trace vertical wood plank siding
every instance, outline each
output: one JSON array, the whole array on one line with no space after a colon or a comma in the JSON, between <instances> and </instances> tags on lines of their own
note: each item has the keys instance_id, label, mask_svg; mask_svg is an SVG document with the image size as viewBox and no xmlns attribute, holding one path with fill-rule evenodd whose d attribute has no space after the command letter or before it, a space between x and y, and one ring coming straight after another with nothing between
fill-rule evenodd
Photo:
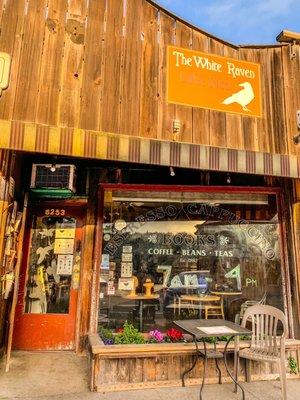
<instances>
[{"instance_id":1,"label":"vertical wood plank siding","mask_svg":"<svg viewBox=\"0 0 300 400\"><path fill-rule=\"evenodd\" d=\"M124 8L123 0L111 0L107 2L106 27L104 38L104 61L103 74L101 78L101 82L103 90L103 97L101 119L101 129L110 132L119 132L120 99L120 84L121 62L122 52L124 39L123 32L124 20L123 16ZM91 125L93 125L93 118L91 118Z\"/></svg>"},{"instance_id":2,"label":"vertical wood plank siding","mask_svg":"<svg viewBox=\"0 0 300 400\"><path fill-rule=\"evenodd\" d=\"M19 64L13 118L16 120L34 121L36 117L38 89L41 76L41 66L44 55L42 51L43 47L46 27L45 22L45 12L47 1L45 0L32 0L27 3L22 37L21 54Z\"/></svg>"},{"instance_id":3,"label":"vertical wood plank siding","mask_svg":"<svg viewBox=\"0 0 300 400\"><path fill-rule=\"evenodd\" d=\"M12 57L11 78L9 88L3 92L0 101L0 120L38 123L66 129L57 140L64 149L69 147L67 135L68 128L84 129L166 140L173 140L172 125L174 119L179 119L182 127L179 141L183 142L270 153L300 155L300 146L295 146L291 138L297 134L295 110L300 109L300 66L299 57L290 61L288 46L284 45L256 48L234 46L194 28L145 0L32 0L6 0L0 7L1 30L0 35L0 50L10 53ZM262 94L263 118L253 118L190 107L168 104L166 100L166 48L169 44L260 63L262 74ZM31 132L27 130L21 139L29 145ZM99 156L103 150L98 148L91 152ZM53 129L48 135L55 136ZM56 143L53 148L59 147Z\"/></svg>"}]
</instances>

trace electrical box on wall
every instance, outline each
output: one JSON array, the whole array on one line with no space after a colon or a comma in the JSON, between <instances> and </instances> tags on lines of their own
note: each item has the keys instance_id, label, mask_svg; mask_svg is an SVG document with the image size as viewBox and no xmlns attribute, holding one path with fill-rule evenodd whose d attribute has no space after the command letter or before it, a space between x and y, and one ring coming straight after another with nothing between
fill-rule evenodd
<instances>
[{"instance_id":1,"label":"electrical box on wall","mask_svg":"<svg viewBox=\"0 0 300 400\"><path fill-rule=\"evenodd\" d=\"M66 164L32 164L32 170L30 188L33 189L66 189L75 193L76 189L75 187L76 181L76 168L74 165Z\"/></svg>"}]
</instances>

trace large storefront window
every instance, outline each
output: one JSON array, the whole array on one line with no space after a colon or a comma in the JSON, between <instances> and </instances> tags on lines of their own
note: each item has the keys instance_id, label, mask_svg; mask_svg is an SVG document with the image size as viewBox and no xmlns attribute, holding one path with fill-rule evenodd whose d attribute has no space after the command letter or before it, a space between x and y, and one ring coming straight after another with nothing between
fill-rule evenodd
<instances>
[{"instance_id":1,"label":"large storefront window","mask_svg":"<svg viewBox=\"0 0 300 400\"><path fill-rule=\"evenodd\" d=\"M100 282L100 295L99 324L117 330L126 320L131 322L142 331L146 332L154 328L164 330L170 327L174 319L193 318L225 318L239 323L243 313L249 305L257 303L268 304L283 309L278 213L275 194L227 193L126 191L117 190L106 192L103 222L103 243Z\"/></svg>"}]
</instances>

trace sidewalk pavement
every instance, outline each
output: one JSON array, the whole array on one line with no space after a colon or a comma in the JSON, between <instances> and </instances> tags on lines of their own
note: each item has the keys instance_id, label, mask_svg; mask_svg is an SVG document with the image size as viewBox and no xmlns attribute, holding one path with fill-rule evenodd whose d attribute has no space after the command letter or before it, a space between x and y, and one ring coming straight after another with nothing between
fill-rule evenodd
<instances>
[{"instance_id":1,"label":"sidewalk pavement","mask_svg":"<svg viewBox=\"0 0 300 400\"><path fill-rule=\"evenodd\" d=\"M9 373L5 373L3 359L0 364L0 400L108 400L199 400L199 386L195 386L183 388L178 387L107 393L91 393L88 388L88 369L86 357L77 357L74 353L68 352L13 352ZM276 381L243 383L246 393L246 400L281 400L280 382ZM230 400L241 399L241 394L237 395L232 392L233 384L216 385L205 385L203 396L204 400ZM300 400L300 379L288 380L288 400Z\"/></svg>"}]
</instances>

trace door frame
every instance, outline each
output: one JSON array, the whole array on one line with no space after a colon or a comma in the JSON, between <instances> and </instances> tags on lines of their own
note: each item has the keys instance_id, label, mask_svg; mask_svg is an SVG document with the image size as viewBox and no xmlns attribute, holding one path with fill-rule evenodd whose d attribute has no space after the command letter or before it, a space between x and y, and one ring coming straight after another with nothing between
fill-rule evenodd
<instances>
[{"instance_id":1,"label":"door frame","mask_svg":"<svg viewBox=\"0 0 300 400\"><path fill-rule=\"evenodd\" d=\"M31 227L32 217L34 214L34 210L40 207L44 209L47 208L61 209L66 208L71 211L73 210L80 222L79 228L81 229L80 239L81 241L80 279L75 301L76 301L74 312L74 336L72 348L62 348L62 350L74 350L78 353L79 345L79 329L81 309L81 300L82 296L81 294L83 283L82 279L83 265L83 260L85 232L86 208L84 207L87 203L87 199L83 198L81 199L55 199L51 200L47 199L46 200L40 199L30 199L28 206L28 214L26 220L26 234L24 240L24 250L22 260L22 277L20 280L18 291L18 302L21 300L19 296L23 295L22 304L17 305L17 309L22 307L22 316L24 312L25 287L28 274L28 261L30 252L31 234ZM18 324L16 320L15 323L14 331L18 331ZM54 351L59 349L59 345L58 348L49 349ZM48 314L41 314L46 316ZM40 349L43 350L49 350L47 349Z\"/></svg>"}]
</instances>

